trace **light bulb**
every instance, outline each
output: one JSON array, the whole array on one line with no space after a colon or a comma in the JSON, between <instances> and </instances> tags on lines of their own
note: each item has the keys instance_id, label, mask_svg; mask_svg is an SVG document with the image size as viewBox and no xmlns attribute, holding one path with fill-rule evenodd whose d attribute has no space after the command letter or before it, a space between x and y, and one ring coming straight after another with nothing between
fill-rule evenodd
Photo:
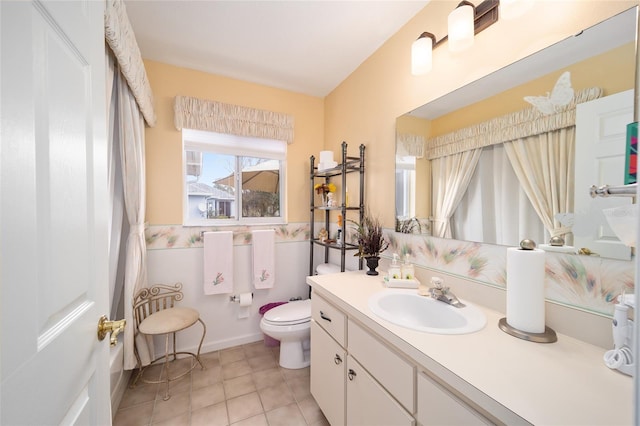
<instances>
[{"instance_id":1,"label":"light bulb","mask_svg":"<svg viewBox=\"0 0 640 426\"><path fill-rule=\"evenodd\" d=\"M449 50L452 52L458 52L466 49L472 46L474 42L474 10L473 6L467 5L461 5L452 11L448 17L448 40Z\"/></svg>"},{"instance_id":2,"label":"light bulb","mask_svg":"<svg viewBox=\"0 0 640 426\"><path fill-rule=\"evenodd\" d=\"M432 55L433 41L431 37L427 36L423 33L417 40L413 42L411 50L412 68L412 75L423 75L428 73L432 67Z\"/></svg>"}]
</instances>

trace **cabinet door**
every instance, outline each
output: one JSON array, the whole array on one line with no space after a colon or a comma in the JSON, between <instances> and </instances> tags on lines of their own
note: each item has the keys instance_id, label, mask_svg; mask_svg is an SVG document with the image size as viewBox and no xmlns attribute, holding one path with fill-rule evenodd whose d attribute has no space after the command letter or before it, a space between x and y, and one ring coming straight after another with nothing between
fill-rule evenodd
<instances>
[{"instance_id":1,"label":"cabinet door","mask_svg":"<svg viewBox=\"0 0 640 426\"><path fill-rule=\"evenodd\" d=\"M312 394L331 426L345 425L345 378L346 356L345 350L332 339L316 322L311 320L311 349L310 386Z\"/></svg>"},{"instance_id":2,"label":"cabinet door","mask_svg":"<svg viewBox=\"0 0 640 426\"><path fill-rule=\"evenodd\" d=\"M418 406L417 419L419 424L423 426L435 425L442 426L469 425L467 426L480 425L487 425L491 423L470 407L460 400L439 384L423 373L418 374Z\"/></svg>"},{"instance_id":3,"label":"cabinet door","mask_svg":"<svg viewBox=\"0 0 640 426\"><path fill-rule=\"evenodd\" d=\"M414 425L414 419L399 403L395 401L383 387L375 381L354 358L348 355L347 362L347 424L351 426L361 425L366 426Z\"/></svg>"}]
</instances>

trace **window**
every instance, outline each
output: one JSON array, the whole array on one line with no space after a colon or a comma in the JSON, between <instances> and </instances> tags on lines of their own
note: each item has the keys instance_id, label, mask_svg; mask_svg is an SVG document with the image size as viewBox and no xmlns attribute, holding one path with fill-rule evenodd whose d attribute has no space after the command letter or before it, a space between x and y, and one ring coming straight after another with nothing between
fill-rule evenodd
<instances>
[{"instance_id":1,"label":"window","mask_svg":"<svg viewBox=\"0 0 640 426\"><path fill-rule=\"evenodd\" d=\"M395 202L396 208L396 217L400 219L407 219L415 217L416 181L416 157L408 155L404 156L396 155L396 171L395 190L396 198Z\"/></svg>"},{"instance_id":2,"label":"window","mask_svg":"<svg viewBox=\"0 0 640 426\"><path fill-rule=\"evenodd\" d=\"M525 238L540 242L548 241L550 237L543 224L525 193L508 159L503 143L484 147L478 164L466 192L455 211L452 220L453 239L476 241L492 244L519 246L520 241Z\"/></svg>"},{"instance_id":3,"label":"window","mask_svg":"<svg viewBox=\"0 0 640 426\"><path fill-rule=\"evenodd\" d=\"M274 223L284 223L285 200L284 193L284 177L286 150L287 142L184 129L182 133L183 140L184 202L184 225L220 225Z\"/></svg>"}]
</instances>

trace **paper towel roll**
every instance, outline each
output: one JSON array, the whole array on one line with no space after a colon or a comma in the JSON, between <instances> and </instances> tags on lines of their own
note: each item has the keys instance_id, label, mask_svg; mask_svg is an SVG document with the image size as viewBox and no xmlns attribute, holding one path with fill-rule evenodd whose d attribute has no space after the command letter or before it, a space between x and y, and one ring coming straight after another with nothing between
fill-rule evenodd
<instances>
[{"instance_id":1,"label":"paper towel roll","mask_svg":"<svg viewBox=\"0 0 640 426\"><path fill-rule=\"evenodd\" d=\"M526 250L518 248L508 248L507 255L507 295L506 318L508 324L518 330L531 333L545 333L545 300L544 289L545 267L545 253L542 249Z\"/></svg>"}]
</instances>

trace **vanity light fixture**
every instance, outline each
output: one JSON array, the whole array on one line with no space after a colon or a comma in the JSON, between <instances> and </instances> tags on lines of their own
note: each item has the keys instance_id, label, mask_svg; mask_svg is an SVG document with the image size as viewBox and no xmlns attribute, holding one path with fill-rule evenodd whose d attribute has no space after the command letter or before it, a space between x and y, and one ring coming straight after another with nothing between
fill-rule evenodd
<instances>
[{"instance_id":1,"label":"vanity light fixture","mask_svg":"<svg viewBox=\"0 0 640 426\"><path fill-rule=\"evenodd\" d=\"M445 40L449 40L449 48L453 53L468 48L473 44L474 36L498 21L498 7L501 0L485 0L476 7L469 1L463 0L449 16L448 21L448 35L437 41L434 35L424 31L412 45L412 75L424 75L432 69L432 51Z\"/></svg>"},{"instance_id":2,"label":"vanity light fixture","mask_svg":"<svg viewBox=\"0 0 640 426\"><path fill-rule=\"evenodd\" d=\"M471 47L474 42L474 17L475 13L473 4L468 1L464 0L448 15L448 30L449 50L452 52L459 52Z\"/></svg>"}]
</instances>

